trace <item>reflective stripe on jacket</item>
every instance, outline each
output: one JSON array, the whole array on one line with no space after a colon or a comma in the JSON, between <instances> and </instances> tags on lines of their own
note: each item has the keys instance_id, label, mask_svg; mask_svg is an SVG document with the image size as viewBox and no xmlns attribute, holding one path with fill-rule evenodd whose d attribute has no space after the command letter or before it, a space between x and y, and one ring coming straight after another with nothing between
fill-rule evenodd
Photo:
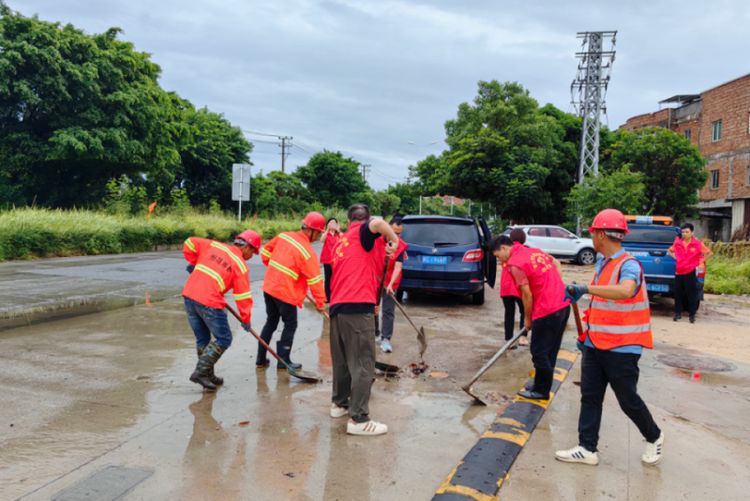
<instances>
[{"instance_id":1,"label":"reflective stripe on jacket","mask_svg":"<svg viewBox=\"0 0 750 501\"><path fill-rule=\"evenodd\" d=\"M262 262L268 266L265 276L263 287L264 292L286 303L302 307L309 287L318 307L324 307L326 298L323 280L318 259L307 236L302 232L294 232L281 233L266 244L261 251Z\"/></svg>"},{"instance_id":2,"label":"reflective stripe on jacket","mask_svg":"<svg viewBox=\"0 0 750 501\"><path fill-rule=\"evenodd\" d=\"M578 339L584 342L587 335L595 347L602 350L609 350L623 346L638 345L648 348L653 348L651 325L650 308L645 280L641 268L641 283L633 298L621 300L608 300L592 294L587 317L587 331ZM618 258L609 261L599 275L598 279L594 278L591 285L618 285L620 273L623 263L635 259L630 255L625 253Z\"/></svg>"},{"instance_id":3,"label":"reflective stripe on jacket","mask_svg":"<svg viewBox=\"0 0 750 501\"><path fill-rule=\"evenodd\" d=\"M243 322L250 323L253 302L250 287L248 268L243 258L241 250L236 246L196 237L190 237L184 242L183 251L186 260L196 268L190 275L185 285L182 296L192 299L207 307L222 309L226 307L225 293L232 289L236 304Z\"/></svg>"}]
</instances>

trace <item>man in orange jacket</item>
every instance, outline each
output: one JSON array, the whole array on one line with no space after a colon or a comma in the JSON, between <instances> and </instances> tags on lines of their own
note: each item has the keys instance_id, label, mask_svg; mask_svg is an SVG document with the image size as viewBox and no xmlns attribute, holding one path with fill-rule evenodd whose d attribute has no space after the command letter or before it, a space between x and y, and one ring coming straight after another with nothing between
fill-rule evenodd
<instances>
[{"instance_id":1,"label":"man in orange jacket","mask_svg":"<svg viewBox=\"0 0 750 501\"><path fill-rule=\"evenodd\" d=\"M309 287L315 300L318 311L324 312L326 297L323 280L317 256L311 245L325 229L325 217L317 212L311 212L303 219L301 231L282 233L267 243L260 252L263 262L268 268L265 275L263 288L267 317L266 323L261 333L261 338L269 344L281 318L284 324L281 337L276 346L279 357L290 367L294 369L301 368L301 364L292 363L290 359L291 350L297 326L297 309L302 307ZM267 350L259 343L256 364L257 369L264 369L270 365L266 356ZM279 362L277 370L285 370L284 366Z\"/></svg>"},{"instance_id":2,"label":"man in orange jacket","mask_svg":"<svg viewBox=\"0 0 750 501\"><path fill-rule=\"evenodd\" d=\"M606 209L598 214L589 229L595 249L599 255L596 265L596 273L591 285L568 285L564 296L574 303L587 293L591 293L591 303L585 319L587 328L578 341L582 352L581 373L581 408L578 425L579 444L571 449L556 452L556 458L562 461L596 465L599 461L597 450L604 398L608 384L612 388L621 408L637 427L647 442L642 458L643 464L656 465L661 461L664 434L655 422L645 403L637 393L639 373L638 362L644 348L653 348L648 295L642 268L639 262L622 248L621 241L629 231L623 213L614 209Z\"/></svg>"},{"instance_id":3,"label":"man in orange jacket","mask_svg":"<svg viewBox=\"0 0 750 501\"><path fill-rule=\"evenodd\" d=\"M227 305L224 296L231 288L240 313L243 328L249 332L253 302L250 290L249 271L245 262L258 252L261 246L261 236L254 231L248 230L236 237L233 246L206 239L191 237L185 241L183 250L186 260L190 263L187 269L191 273L182 292L189 321L196 337L196 346L199 360L190 380L209 390L214 390L223 383L223 379L214 375L214 365L231 344L232 335L224 309ZM211 341L212 333L216 341Z\"/></svg>"}]
</instances>

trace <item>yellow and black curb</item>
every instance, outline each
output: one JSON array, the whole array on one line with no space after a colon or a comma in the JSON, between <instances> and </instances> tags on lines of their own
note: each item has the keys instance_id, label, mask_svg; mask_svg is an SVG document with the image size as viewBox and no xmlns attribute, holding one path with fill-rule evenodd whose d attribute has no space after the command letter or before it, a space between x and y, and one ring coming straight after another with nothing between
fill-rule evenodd
<instances>
[{"instance_id":1,"label":"yellow and black curb","mask_svg":"<svg viewBox=\"0 0 750 501\"><path fill-rule=\"evenodd\" d=\"M433 497L433 501L464 501L468 499L479 501L490 501L497 500L496 494L507 477L509 469L525 444L564 380L577 357L577 354L560 350L556 364L554 380L549 401L528 400L517 395L443 483Z\"/></svg>"}]
</instances>

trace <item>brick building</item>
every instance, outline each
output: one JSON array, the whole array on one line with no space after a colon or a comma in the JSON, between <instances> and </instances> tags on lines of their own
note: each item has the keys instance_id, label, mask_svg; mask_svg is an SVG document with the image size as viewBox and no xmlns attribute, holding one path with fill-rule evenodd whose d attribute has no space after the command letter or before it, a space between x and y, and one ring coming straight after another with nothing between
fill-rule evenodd
<instances>
[{"instance_id":1,"label":"brick building","mask_svg":"<svg viewBox=\"0 0 750 501\"><path fill-rule=\"evenodd\" d=\"M750 73L705 91L699 94L679 95L661 101L660 105L676 106L631 118L619 129L632 130L644 127L658 127L667 128L682 134L698 147L702 155L706 158L709 180L700 192L701 218L695 221L700 236L727 241L734 232L750 225Z\"/></svg>"}]
</instances>

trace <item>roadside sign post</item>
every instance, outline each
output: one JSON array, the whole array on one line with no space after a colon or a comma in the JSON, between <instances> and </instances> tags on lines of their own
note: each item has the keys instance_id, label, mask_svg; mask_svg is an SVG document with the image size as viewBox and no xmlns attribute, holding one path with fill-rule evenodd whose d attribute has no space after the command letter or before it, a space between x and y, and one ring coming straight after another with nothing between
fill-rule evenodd
<instances>
[{"instance_id":1,"label":"roadside sign post","mask_svg":"<svg viewBox=\"0 0 750 501\"><path fill-rule=\"evenodd\" d=\"M233 164L232 187L232 201L239 201L238 221L241 221L241 205L243 201L250 201L250 187L251 165L245 164Z\"/></svg>"}]
</instances>

